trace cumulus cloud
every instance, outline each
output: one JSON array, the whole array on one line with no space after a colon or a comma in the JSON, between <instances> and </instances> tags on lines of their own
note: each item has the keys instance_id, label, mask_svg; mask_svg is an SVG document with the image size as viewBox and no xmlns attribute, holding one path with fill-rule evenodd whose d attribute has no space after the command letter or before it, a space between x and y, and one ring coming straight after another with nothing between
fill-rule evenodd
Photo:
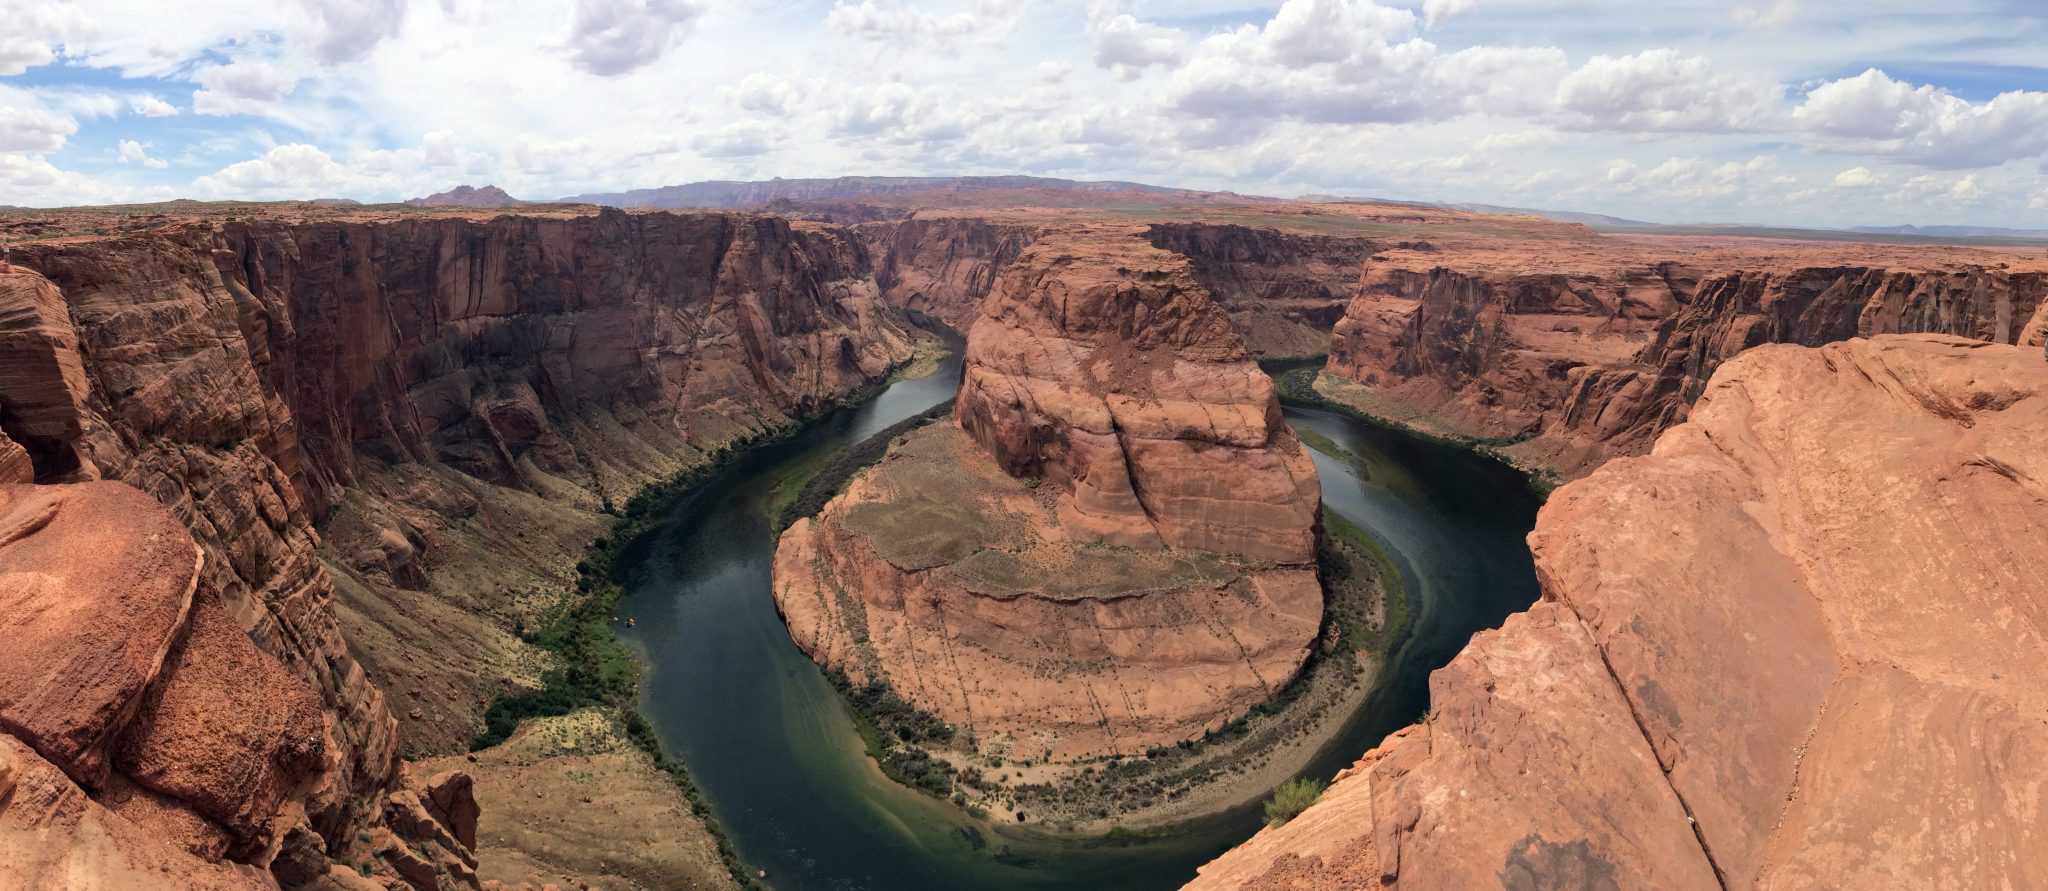
<instances>
[{"instance_id":1,"label":"cumulus cloud","mask_svg":"<svg viewBox=\"0 0 2048 891\"><path fill-rule=\"evenodd\" d=\"M1799 0L1774 0L1767 3L1755 3L1736 6L1730 12L1731 18L1739 25L1750 28L1763 28L1774 27L1785 24L1798 16L1800 4Z\"/></svg>"},{"instance_id":2,"label":"cumulus cloud","mask_svg":"<svg viewBox=\"0 0 2048 891\"><path fill-rule=\"evenodd\" d=\"M193 95L194 112L204 115L263 114L274 110L275 105L291 93L299 80L296 76L271 63L253 60L244 60L202 69L193 78L202 88Z\"/></svg>"},{"instance_id":3,"label":"cumulus cloud","mask_svg":"<svg viewBox=\"0 0 2048 891\"><path fill-rule=\"evenodd\" d=\"M305 0L308 10L318 20L318 36L314 45L316 57L324 63L333 64L354 61L363 58L380 42L399 33L405 19L406 7L404 0Z\"/></svg>"},{"instance_id":4,"label":"cumulus cloud","mask_svg":"<svg viewBox=\"0 0 2048 891\"><path fill-rule=\"evenodd\" d=\"M2048 153L2048 92L2020 91L2005 92L1984 103L1973 103L1931 85L1910 86L1873 67L1856 76L1825 83L1812 89L1792 115L1802 125L1820 134L1857 142L1862 149L1903 156L1928 166L1958 168L1986 166Z\"/></svg>"},{"instance_id":5,"label":"cumulus cloud","mask_svg":"<svg viewBox=\"0 0 2048 891\"><path fill-rule=\"evenodd\" d=\"M1880 182L1880 178L1867 167L1859 166L1844 170L1835 176L1832 183L1836 188L1847 189L1858 189L1873 186Z\"/></svg>"},{"instance_id":6,"label":"cumulus cloud","mask_svg":"<svg viewBox=\"0 0 2048 891\"><path fill-rule=\"evenodd\" d=\"M1477 0L1425 0L1423 8L1426 27L1434 28L1454 17L1470 12L1477 7Z\"/></svg>"},{"instance_id":7,"label":"cumulus cloud","mask_svg":"<svg viewBox=\"0 0 2048 891\"><path fill-rule=\"evenodd\" d=\"M1558 83L1557 106L1575 126L1630 131L1738 131L1768 123L1777 114L1784 90L1773 83L1719 72L1709 60L1664 48L1623 56L1596 56Z\"/></svg>"},{"instance_id":8,"label":"cumulus cloud","mask_svg":"<svg viewBox=\"0 0 2048 891\"><path fill-rule=\"evenodd\" d=\"M148 156L146 145L134 140L124 139L118 143L118 156L121 163L126 164L137 164L150 169L163 169L168 167L168 162Z\"/></svg>"},{"instance_id":9,"label":"cumulus cloud","mask_svg":"<svg viewBox=\"0 0 2048 891\"><path fill-rule=\"evenodd\" d=\"M692 141L692 146L699 154L709 158L728 159L754 157L767 153L771 148L774 140L773 133L764 126L748 122L736 122L697 136Z\"/></svg>"},{"instance_id":10,"label":"cumulus cloud","mask_svg":"<svg viewBox=\"0 0 2048 891\"><path fill-rule=\"evenodd\" d=\"M1143 22L1128 13L1114 13L1099 6L1090 13L1089 30L1093 40L1093 59L1098 67L1109 69L1124 79L1134 79L1152 66L1173 67L1184 59L1192 42L1184 32Z\"/></svg>"},{"instance_id":11,"label":"cumulus cloud","mask_svg":"<svg viewBox=\"0 0 2048 891\"><path fill-rule=\"evenodd\" d=\"M174 116L178 114L177 108L169 103L153 95L142 94L129 97L130 110L138 116L155 118Z\"/></svg>"},{"instance_id":12,"label":"cumulus cloud","mask_svg":"<svg viewBox=\"0 0 2048 891\"><path fill-rule=\"evenodd\" d=\"M59 150L77 130L77 123L71 116L47 108L34 94L0 84L0 152L48 153Z\"/></svg>"},{"instance_id":13,"label":"cumulus cloud","mask_svg":"<svg viewBox=\"0 0 2048 891\"><path fill-rule=\"evenodd\" d=\"M232 164L211 175L200 177L194 184L203 194L227 196L272 197L306 197L340 192L348 186L351 178L350 171L314 145L294 143L274 147L260 157Z\"/></svg>"},{"instance_id":14,"label":"cumulus cloud","mask_svg":"<svg viewBox=\"0 0 2048 891\"><path fill-rule=\"evenodd\" d=\"M749 74L728 90L728 94L741 109L775 117L787 117L795 111L803 96L803 90L796 84L763 72L756 71Z\"/></svg>"},{"instance_id":15,"label":"cumulus cloud","mask_svg":"<svg viewBox=\"0 0 2048 891\"><path fill-rule=\"evenodd\" d=\"M577 0L568 46L573 63L582 70L601 76L617 76L639 69L660 59L690 28L702 15L703 9L689 0Z\"/></svg>"},{"instance_id":16,"label":"cumulus cloud","mask_svg":"<svg viewBox=\"0 0 2048 891\"><path fill-rule=\"evenodd\" d=\"M50 63L55 57L48 43L30 35L15 33L0 36L0 76L18 75L33 67Z\"/></svg>"},{"instance_id":17,"label":"cumulus cloud","mask_svg":"<svg viewBox=\"0 0 2048 891\"><path fill-rule=\"evenodd\" d=\"M866 40L898 45L909 43L935 43L990 36L1007 31L1015 22L1021 6L1004 0L977 0L969 9L943 14L928 12L913 5L893 0L862 0L858 3L836 0L826 19L827 28Z\"/></svg>"}]
</instances>

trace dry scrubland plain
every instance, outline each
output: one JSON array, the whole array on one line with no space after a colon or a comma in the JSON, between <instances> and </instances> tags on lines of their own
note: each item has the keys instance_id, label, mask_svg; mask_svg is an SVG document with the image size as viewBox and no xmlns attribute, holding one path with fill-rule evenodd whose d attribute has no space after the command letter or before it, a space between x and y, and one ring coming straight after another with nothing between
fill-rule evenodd
<instances>
[{"instance_id":1,"label":"dry scrubland plain","mask_svg":"<svg viewBox=\"0 0 2048 891\"><path fill-rule=\"evenodd\" d=\"M1064 196L1021 190L792 205L770 214L190 204L0 214L0 526L7 624L0 661L0 883L360 888L534 880L661 888L731 882L710 832L624 728L615 677L576 681L578 711L537 720L472 761L462 755L497 697L558 689L580 650L546 634L600 595L575 569L632 495L880 382L920 351L902 308L975 332L959 420L916 433L807 527L815 557L777 575L859 585L784 601L797 641L848 674L925 658L930 641L875 631L879 591L909 565L926 589L996 605L1026 587L1054 612L1201 591L1215 640L1257 633L1270 645L1188 685L1165 671L1118 723L1059 713L1061 683L1116 671L1116 661L993 647L986 666L931 675L919 706L1042 763L1053 726L1074 729L1073 763L1173 746L1256 704L1319 647L1312 492L1256 482L1304 453L1270 407L1250 359L1329 353L1323 396L1563 479L1534 536L1546 599L1437 675L1432 718L1372 751L1313 808L1204 870L1205 887L1478 886L1561 876L1592 886L1862 887L1941 874L1959 887L2042 886L2036 770L2048 757L2035 694L2044 645L2042 442L2048 260L2039 248L1598 235L1575 225L1389 204L1311 204L1141 193ZM1123 785L1093 782L1068 816L1077 827L1166 796L1191 768ZM1213 478L1262 504L1254 529L1218 528L1201 492L1144 486L1153 472L1171 484ZM1048 692L1040 709L966 721L982 671ZM1041 764L977 792L996 813L1053 783ZM1225 750L1198 788L1248 789L1268 779ZM972 505L917 496L947 461L974 483ZM580 801L597 777L629 807ZM842 608L865 608L866 642Z\"/></svg>"}]
</instances>

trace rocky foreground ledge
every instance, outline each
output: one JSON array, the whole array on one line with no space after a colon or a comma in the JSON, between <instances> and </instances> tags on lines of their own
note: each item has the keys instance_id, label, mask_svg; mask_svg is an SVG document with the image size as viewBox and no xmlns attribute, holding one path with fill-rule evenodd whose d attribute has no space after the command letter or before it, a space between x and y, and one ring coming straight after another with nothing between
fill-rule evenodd
<instances>
[{"instance_id":1,"label":"rocky foreground ledge","mask_svg":"<svg viewBox=\"0 0 2048 891\"><path fill-rule=\"evenodd\" d=\"M346 756L316 691L246 637L203 572L206 554L173 515L144 493L121 482L42 486L0 484L0 887L270 889L283 885L330 889L375 888L366 865L330 863L319 829L332 833L350 794L340 770ZM356 825L360 855L417 888L452 882L474 886L476 808L467 774L447 772L420 785L404 777L383 801L382 811Z\"/></svg>"},{"instance_id":2,"label":"rocky foreground ledge","mask_svg":"<svg viewBox=\"0 0 2048 891\"><path fill-rule=\"evenodd\" d=\"M2048 371L2038 351L1929 334L1853 340L1818 348L1762 346L1723 363L1686 423L1664 433L1648 457L1618 459L1553 495L1531 537L1544 594L1540 604L1475 641L1431 680L1433 710L1423 723L1395 734L1345 772L1314 807L1206 865L1190 888L2011 888L2048 887L2048 820L2040 792L2048 783L2048 580Z\"/></svg>"}]
</instances>

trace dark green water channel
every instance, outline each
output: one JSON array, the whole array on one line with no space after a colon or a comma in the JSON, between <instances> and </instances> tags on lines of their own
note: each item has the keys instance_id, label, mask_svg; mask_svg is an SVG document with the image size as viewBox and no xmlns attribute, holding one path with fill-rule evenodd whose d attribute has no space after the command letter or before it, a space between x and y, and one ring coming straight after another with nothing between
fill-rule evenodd
<instances>
[{"instance_id":1,"label":"dark green water channel","mask_svg":"<svg viewBox=\"0 0 2048 891\"><path fill-rule=\"evenodd\" d=\"M1165 889L1192 879L1198 866L1256 831L1256 804L1183 825L1162 837L1118 844L1067 839L982 825L949 804L889 782L868 758L840 697L822 673L790 643L770 596L774 533L768 511L784 481L883 428L952 397L961 371L955 359L930 378L896 383L874 400L831 416L791 441L759 450L721 478L674 506L661 525L621 559L633 584L622 609L640 621L624 634L648 661L642 704L669 755L683 759L746 862L768 871L768 882L779 889ZM1316 454L1326 505L1379 537L1401 566L1417 606L1415 633L1381 676L1380 686L1304 773L1328 777L1427 708L1427 674L1455 656L1472 634L1533 603L1537 589L1524 540L1538 504L1519 476L1495 463L1324 411L1288 409L1291 424L1312 427L1368 462L1364 480L1351 464Z\"/></svg>"}]
</instances>

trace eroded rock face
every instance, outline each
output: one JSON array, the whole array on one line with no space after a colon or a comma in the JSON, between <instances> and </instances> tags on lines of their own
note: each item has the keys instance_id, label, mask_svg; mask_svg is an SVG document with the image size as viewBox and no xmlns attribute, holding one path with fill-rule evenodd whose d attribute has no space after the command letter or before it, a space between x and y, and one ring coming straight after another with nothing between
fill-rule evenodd
<instances>
[{"instance_id":1,"label":"eroded rock face","mask_svg":"<svg viewBox=\"0 0 2048 891\"><path fill-rule=\"evenodd\" d=\"M327 223L199 220L132 237L27 244L0 281L0 478L123 480L126 499L167 507L187 568L158 578L196 589L167 637L163 605L143 585L103 610L133 621L72 629L108 665L56 691L29 670L7 676L5 722L122 818L145 824L199 858L277 865L280 878L355 873L325 857L346 849L412 881L473 883L465 853L431 838L423 848L387 826L398 780L400 733L380 685L403 693L410 745L429 751L466 744L483 704L520 671L517 640L493 618L516 608L510 586L560 579L602 524L599 506L703 458L710 450L824 408L910 357L911 339L880 301L861 242L843 230L737 216L616 213L475 219L423 216ZM34 665L66 653L29 653L30 638L8 635L4 655ZM51 577L37 575L0 596L43 596ZM67 612L30 610L15 621L59 621ZM41 485L23 499L58 498Z\"/></svg>"},{"instance_id":2,"label":"eroded rock face","mask_svg":"<svg viewBox=\"0 0 2048 891\"><path fill-rule=\"evenodd\" d=\"M914 219L861 226L858 230L875 261L875 279L888 303L928 314L964 333L979 315L982 300L990 293L1003 269L1039 234L1035 227L986 222L974 219L940 217L936 219Z\"/></svg>"},{"instance_id":3,"label":"eroded rock face","mask_svg":"<svg viewBox=\"0 0 2048 891\"><path fill-rule=\"evenodd\" d=\"M23 741L81 782L97 788L107 781L115 743L143 707L144 696L186 630L199 579L200 555L189 534L141 491L115 482L72 486L0 486L0 628L0 729Z\"/></svg>"},{"instance_id":4,"label":"eroded rock face","mask_svg":"<svg viewBox=\"0 0 2048 891\"><path fill-rule=\"evenodd\" d=\"M93 478L94 471L78 451L88 421L85 399L89 386L81 363L78 339L62 294L43 277L0 260L0 436L7 437L35 463L37 472L49 478ZM0 455L10 451L0 445Z\"/></svg>"},{"instance_id":5,"label":"eroded rock face","mask_svg":"<svg viewBox=\"0 0 2048 891\"><path fill-rule=\"evenodd\" d=\"M1202 735L1269 697L1297 673L1320 626L1323 597L1312 565L1320 494L1309 456L1283 423L1270 384L1181 257L1146 246L1138 232L1086 229L1044 235L1010 266L971 332L957 425L935 423L904 440L815 517L786 532L776 558L776 597L795 641L817 661L859 683L879 681L988 746L1026 759L1128 754Z\"/></svg>"},{"instance_id":6,"label":"eroded rock face","mask_svg":"<svg viewBox=\"0 0 2048 891\"><path fill-rule=\"evenodd\" d=\"M1545 602L1475 642L1432 680L1432 720L1387 739L1302 816L1205 867L1194 888L1310 888L1383 880L1394 887L1837 888L1914 884L1934 875L1951 888L2031 887L2048 882L2048 864L2028 854L2048 843L2040 802L2026 792L2048 781L2048 732L2038 680L2048 668L2048 588L2033 569L2048 563L2048 451L2048 367L2034 350L1928 334L1857 339L1816 348L1761 346L1721 364L1685 423L1665 432L1649 456L1617 459L1551 497L1531 538Z\"/></svg>"},{"instance_id":7,"label":"eroded rock face","mask_svg":"<svg viewBox=\"0 0 2048 891\"><path fill-rule=\"evenodd\" d=\"M1186 261L1115 230L1043 237L1014 265L972 329L956 414L961 425L1011 476L1051 479L1063 488L1058 501L1061 522L1077 534L1124 546L1196 549L1279 563L1312 564L1320 492L1312 462L1283 421L1270 379L1256 367L1227 317L1206 294Z\"/></svg>"},{"instance_id":8,"label":"eroded rock face","mask_svg":"<svg viewBox=\"0 0 2048 891\"><path fill-rule=\"evenodd\" d=\"M376 686L405 690L408 751L440 751L467 742L482 704L520 670L512 635L474 616L509 611L519 591L557 583L602 524L598 509L686 466L714 447L818 409L877 378L910 354L908 335L884 313L859 244L840 230L728 215L613 214L297 224L269 221L194 225L158 236L23 248L22 259L50 277L18 270L9 294L62 294L90 387L78 389L57 362L27 384L10 379L4 393L64 392L88 400L73 448L103 476L130 481L172 506L210 552L209 579L257 642L315 680L330 708L344 716L339 743L352 757L350 785L365 793L389 779L399 743ZM338 577L343 618L369 673L345 649L333 607Z\"/></svg>"},{"instance_id":9,"label":"eroded rock face","mask_svg":"<svg viewBox=\"0 0 2048 891\"><path fill-rule=\"evenodd\" d=\"M1194 223L1162 223L1149 227L1148 238L1154 246L1187 256L1202 284L1228 313L1254 354L1268 359L1320 355L1329 350L1329 334L1358 290L1366 262L1379 248L1379 244L1364 238L1305 234L1237 225Z\"/></svg>"},{"instance_id":10,"label":"eroded rock face","mask_svg":"<svg viewBox=\"0 0 2048 891\"><path fill-rule=\"evenodd\" d=\"M0 486L0 606L11 619L0 643L0 880L10 887L271 887L296 885L327 870L326 846L308 821L343 808L343 753L334 750L334 721L311 686L253 644L203 579L204 552L170 513L147 495L123 483ZM397 826L392 851L414 851L413 834Z\"/></svg>"},{"instance_id":11,"label":"eroded rock face","mask_svg":"<svg viewBox=\"0 0 2048 891\"><path fill-rule=\"evenodd\" d=\"M2048 273L1965 266L1891 269L1874 266L1795 266L1778 257L1761 269L1725 272L1710 265L1745 259L1713 257L1692 264L1671 262L1576 273L1543 274L1439 267L1423 272L1401 267L1375 269L1333 333L1329 371L1340 380L1330 395L1436 432L1513 443L1507 453L1526 464L1578 477L1612 456L1645 453L1660 432L1683 420L1717 366L1743 350L1766 343L1819 344L1889 333L1945 333L1997 343L2039 345L2048 336L2035 321L2048 294Z\"/></svg>"}]
</instances>

